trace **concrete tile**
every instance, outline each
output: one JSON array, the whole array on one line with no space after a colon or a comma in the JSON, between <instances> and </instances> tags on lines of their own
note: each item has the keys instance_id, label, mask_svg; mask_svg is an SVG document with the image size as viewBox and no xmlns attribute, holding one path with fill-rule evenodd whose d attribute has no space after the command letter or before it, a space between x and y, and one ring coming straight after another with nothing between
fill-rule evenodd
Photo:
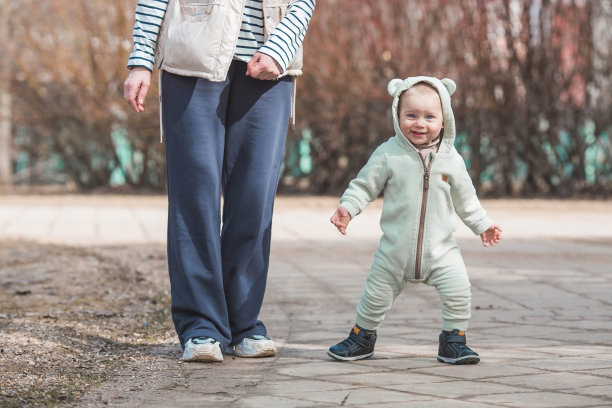
<instances>
[{"instance_id":1,"label":"concrete tile","mask_svg":"<svg viewBox=\"0 0 612 408\"><path fill-rule=\"evenodd\" d=\"M610 405L612 405L612 380L607 385L593 386L578 388L571 389L566 391L574 394L587 396L600 397L606 398L610 401Z\"/></svg>"},{"instance_id":2,"label":"concrete tile","mask_svg":"<svg viewBox=\"0 0 612 408\"><path fill-rule=\"evenodd\" d=\"M303 364L312 363L312 359L289 357L284 356L280 352L274 360L274 365L277 370L283 367L287 367L295 365Z\"/></svg>"},{"instance_id":3,"label":"concrete tile","mask_svg":"<svg viewBox=\"0 0 612 408\"><path fill-rule=\"evenodd\" d=\"M448 408L451 403L453 408L499 408L499 405L492 405L481 403L469 402L458 400L454 400L450 401L445 399L439 399L427 401L411 400L410 401L376 404L376 408Z\"/></svg>"},{"instance_id":4,"label":"concrete tile","mask_svg":"<svg viewBox=\"0 0 612 408\"><path fill-rule=\"evenodd\" d=\"M218 392L207 394L191 392L186 390L180 394L182 395L177 395L172 402L172 406L184 408L199 408L205 406L213 406L218 408L234 406L235 398L226 393ZM124 403L117 404L113 403L112 406L121 406L130 407L141 406L167 408L169 403L163 400L159 395L153 395L149 393L143 398L139 396L133 400L130 399L130 394L126 394Z\"/></svg>"},{"instance_id":5,"label":"concrete tile","mask_svg":"<svg viewBox=\"0 0 612 408\"><path fill-rule=\"evenodd\" d=\"M310 378L329 375L352 375L358 373L371 373L373 368L358 364L353 364L349 362L326 361L324 362L314 362L299 364L297 364L278 370L279 373L290 376Z\"/></svg>"},{"instance_id":6,"label":"concrete tile","mask_svg":"<svg viewBox=\"0 0 612 408\"><path fill-rule=\"evenodd\" d=\"M338 382L328 380L322 377L317 377L317 380L299 380L293 379L285 381L273 381L266 384L265 389L267 394L285 397L292 397L294 394L302 392L310 392L317 393L335 390L347 390L356 388L355 386Z\"/></svg>"},{"instance_id":7,"label":"concrete tile","mask_svg":"<svg viewBox=\"0 0 612 408\"><path fill-rule=\"evenodd\" d=\"M398 402L405 403L411 401L421 401L425 403L432 401L431 397L415 395L382 388L372 388L365 387L355 389L339 391L329 391L316 394L312 393L297 393L294 397L304 400L329 403L335 406L378 406L385 403Z\"/></svg>"},{"instance_id":8,"label":"concrete tile","mask_svg":"<svg viewBox=\"0 0 612 408\"><path fill-rule=\"evenodd\" d=\"M376 345L375 355L381 358L385 358L385 356L389 354L395 356L400 355L404 357L412 357L435 358L437 356L438 346L437 342L428 344L406 344L395 342L388 338L387 341L378 343Z\"/></svg>"},{"instance_id":9,"label":"concrete tile","mask_svg":"<svg viewBox=\"0 0 612 408\"><path fill-rule=\"evenodd\" d=\"M353 374L349 376L340 375L334 376L321 376L320 379L325 381L348 384L356 386L383 386L407 384L414 384L436 382L443 381L443 378L432 375L424 374L413 371L408 372L406 371L399 372L390 370L383 372L372 372L360 374Z\"/></svg>"},{"instance_id":10,"label":"concrete tile","mask_svg":"<svg viewBox=\"0 0 612 408\"><path fill-rule=\"evenodd\" d=\"M575 407L603 407L607 406L605 400L582 396L569 393L537 392L518 392L520 393L484 395L472 398L471 401L475 402L491 404L496 406L526 408L555 408L562 407L566 408Z\"/></svg>"},{"instance_id":11,"label":"concrete tile","mask_svg":"<svg viewBox=\"0 0 612 408\"><path fill-rule=\"evenodd\" d=\"M590 357L589 356L596 358L604 354L612 354L612 346L590 345L569 345L567 346L560 346L552 348L526 348L526 350L530 350L554 356Z\"/></svg>"},{"instance_id":12,"label":"concrete tile","mask_svg":"<svg viewBox=\"0 0 612 408\"><path fill-rule=\"evenodd\" d=\"M477 380L488 379L488 380L500 378L512 378L516 376L544 373L545 371L529 367L523 367L506 363L504 364L491 363L487 361L482 361L476 365L461 365L457 366L440 363L437 367L414 369L420 373L428 374L446 378L454 378L468 380Z\"/></svg>"},{"instance_id":13,"label":"concrete tile","mask_svg":"<svg viewBox=\"0 0 612 408\"><path fill-rule=\"evenodd\" d=\"M550 357L550 358L526 361L518 361L514 362L515 365L538 368L539 369L559 372L578 371L588 370L590 374L594 370L607 368L612 369L612 360L604 360L593 357Z\"/></svg>"},{"instance_id":14,"label":"concrete tile","mask_svg":"<svg viewBox=\"0 0 612 408\"><path fill-rule=\"evenodd\" d=\"M561 373L553 373L529 375L508 376L504 377L496 378L490 381L534 390L545 391L564 391L568 389L575 388L599 385L609 385L611 380L592 375L582 374L567 372Z\"/></svg>"},{"instance_id":15,"label":"concrete tile","mask_svg":"<svg viewBox=\"0 0 612 408\"><path fill-rule=\"evenodd\" d=\"M513 349L509 346L506 348L487 348L486 345L481 345L477 344L471 346L478 352L481 358L481 364L485 363L488 364L513 364L517 361L526 361L546 358L551 355L540 351L536 351L528 349L520 349L522 348Z\"/></svg>"},{"instance_id":16,"label":"concrete tile","mask_svg":"<svg viewBox=\"0 0 612 408\"><path fill-rule=\"evenodd\" d=\"M512 339L513 345L516 338L520 341L521 337L528 337L523 341L526 343L534 338L544 342L556 343L560 340L557 338L576 332L576 330L563 327L546 327L545 332L540 324L529 324L521 321L521 324L517 324L503 328L498 328L493 332L490 333L500 339Z\"/></svg>"},{"instance_id":17,"label":"concrete tile","mask_svg":"<svg viewBox=\"0 0 612 408\"><path fill-rule=\"evenodd\" d=\"M314 407L329 407L329 404L309 401L302 401L298 399L274 396L274 395L256 396L249 396L242 398L237 402L233 403L232 407L243 408L291 408ZM199 405L201 408L203 405Z\"/></svg>"},{"instance_id":18,"label":"concrete tile","mask_svg":"<svg viewBox=\"0 0 612 408\"><path fill-rule=\"evenodd\" d=\"M455 399L459 398L464 400L476 396L494 394L504 394L517 392L521 392L522 388L482 381L443 381L441 382L418 384L407 384L387 386L385 388L413 393L414 394Z\"/></svg>"},{"instance_id":19,"label":"concrete tile","mask_svg":"<svg viewBox=\"0 0 612 408\"><path fill-rule=\"evenodd\" d=\"M316 345L305 343L284 343L278 346L278 354L284 358L295 358L318 361L324 360L328 358L327 353L328 346L324 345Z\"/></svg>"},{"instance_id":20,"label":"concrete tile","mask_svg":"<svg viewBox=\"0 0 612 408\"><path fill-rule=\"evenodd\" d=\"M564 335L564 341L574 343L580 343L591 346L591 345L595 346L603 344L609 341L612 335L612 329L608 329L600 324L600 330L585 332L585 330L578 332L571 333ZM604 318L602 315L602 320Z\"/></svg>"},{"instance_id":21,"label":"concrete tile","mask_svg":"<svg viewBox=\"0 0 612 408\"><path fill-rule=\"evenodd\" d=\"M372 369L388 369L396 371L410 370L417 369L439 367L440 363L436 359L429 357L405 357L383 358L373 358L361 361L358 363L367 366L372 367ZM376 353L375 357L379 355Z\"/></svg>"},{"instance_id":22,"label":"concrete tile","mask_svg":"<svg viewBox=\"0 0 612 408\"><path fill-rule=\"evenodd\" d=\"M604 377L608 377L612 378L612 369L594 369L589 371L589 373L595 375L603 376ZM605 361L609 361L612 360L612 356L608 356L606 357L602 356L600 357L605 359Z\"/></svg>"}]
</instances>

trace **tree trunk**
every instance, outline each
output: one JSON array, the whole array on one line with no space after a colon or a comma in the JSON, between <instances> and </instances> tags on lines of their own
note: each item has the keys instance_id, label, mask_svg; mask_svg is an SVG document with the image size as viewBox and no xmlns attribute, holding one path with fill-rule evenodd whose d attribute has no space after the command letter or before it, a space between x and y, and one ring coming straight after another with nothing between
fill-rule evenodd
<instances>
[{"instance_id":1,"label":"tree trunk","mask_svg":"<svg viewBox=\"0 0 612 408\"><path fill-rule=\"evenodd\" d=\"M11 119L12 115L11 109L12 101L10 90L11 79L10 74L9 58L5 55L0 58L0 185L6 185L11 184L12 172L12 165L11 161L12 151L12 123ZM9 38L8 21L9 19L9 5L7 0L0 0L0 44L9 44Z\"/></svg>"}]
</instances>

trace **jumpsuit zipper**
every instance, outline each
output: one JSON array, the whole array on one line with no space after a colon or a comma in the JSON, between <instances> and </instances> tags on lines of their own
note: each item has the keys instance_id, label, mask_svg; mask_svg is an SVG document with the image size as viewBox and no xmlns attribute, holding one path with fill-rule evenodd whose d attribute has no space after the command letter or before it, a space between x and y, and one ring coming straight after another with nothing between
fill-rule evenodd
<instances>
[{"instance_id":1,"label":"jumpsuit zipper","mask_svg":"<svg viewBox=\"0 0 612 408\"><path fill-rule=\"evenodd\" d=\"M421 279L421 271L423 248L423 237L424 233L426 209L428 197L430 172L433 161L433 155L431 156L428 164L426 166L425 159L419 155L422 162L424 171L423 188L418 234L415 268L415 279Z\"/></svg>"}]
</instances>

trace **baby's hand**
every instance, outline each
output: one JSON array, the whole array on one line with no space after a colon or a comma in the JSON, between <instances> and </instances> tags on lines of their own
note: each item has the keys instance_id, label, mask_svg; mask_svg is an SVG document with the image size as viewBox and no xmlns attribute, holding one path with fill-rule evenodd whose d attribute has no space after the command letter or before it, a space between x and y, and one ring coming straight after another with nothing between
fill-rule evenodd
<instances>
[{"instance_id":1,"label":"baby's hand","mask_svg":"<svg viewBox=\"0 0 612 408\"><path fill-rule=\"evenodd\" d=\"M330 218L330 222L337 227L338 230L344 235L346 235L346 229L351 219L351 217L347 209L343 206L339 206L336 210L332 217Z\"/></svg>"},{"instance_id":2,"label":"baby's hand","mask_svg":"<svg viewBox=\"0 0 612 408\"><path fill-rule=\"evenodd\" d=\"M502 237L501 234L502 230L499 226L494 224L488 229L480 235L482 242L485 247L493 246L500 241Z\"/></svg>"}]
</instances>

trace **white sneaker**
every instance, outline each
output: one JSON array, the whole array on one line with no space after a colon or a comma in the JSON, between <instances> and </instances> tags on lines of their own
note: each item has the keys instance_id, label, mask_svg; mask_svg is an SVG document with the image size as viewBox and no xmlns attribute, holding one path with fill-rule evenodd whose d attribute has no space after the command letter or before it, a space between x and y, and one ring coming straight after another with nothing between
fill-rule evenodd
<instances>
[{"instance_id":1,"label":"white sneaker","mask_svg":"<svg viewBox=\"0 0 612 408\"><path fill-rule=\"evenodd\" d=\"M274 342L268 337L261 335L251 335L243 339L239 344L235 346L235 355L241 357L268 357L276 355L276 347Z\"/></svg>"},{"instance_id":2,"label":"white sneaker","mask_svg":"<svg viewBox=\"0 0 612 408\"><path fill-rule=\"evenodd\" d=\"M185 345L184 352L182 358L183 361L219 362L223 362L223 356L219 342L209 337L202 336L189 339Z\"/></svg>"}]
</instances>

